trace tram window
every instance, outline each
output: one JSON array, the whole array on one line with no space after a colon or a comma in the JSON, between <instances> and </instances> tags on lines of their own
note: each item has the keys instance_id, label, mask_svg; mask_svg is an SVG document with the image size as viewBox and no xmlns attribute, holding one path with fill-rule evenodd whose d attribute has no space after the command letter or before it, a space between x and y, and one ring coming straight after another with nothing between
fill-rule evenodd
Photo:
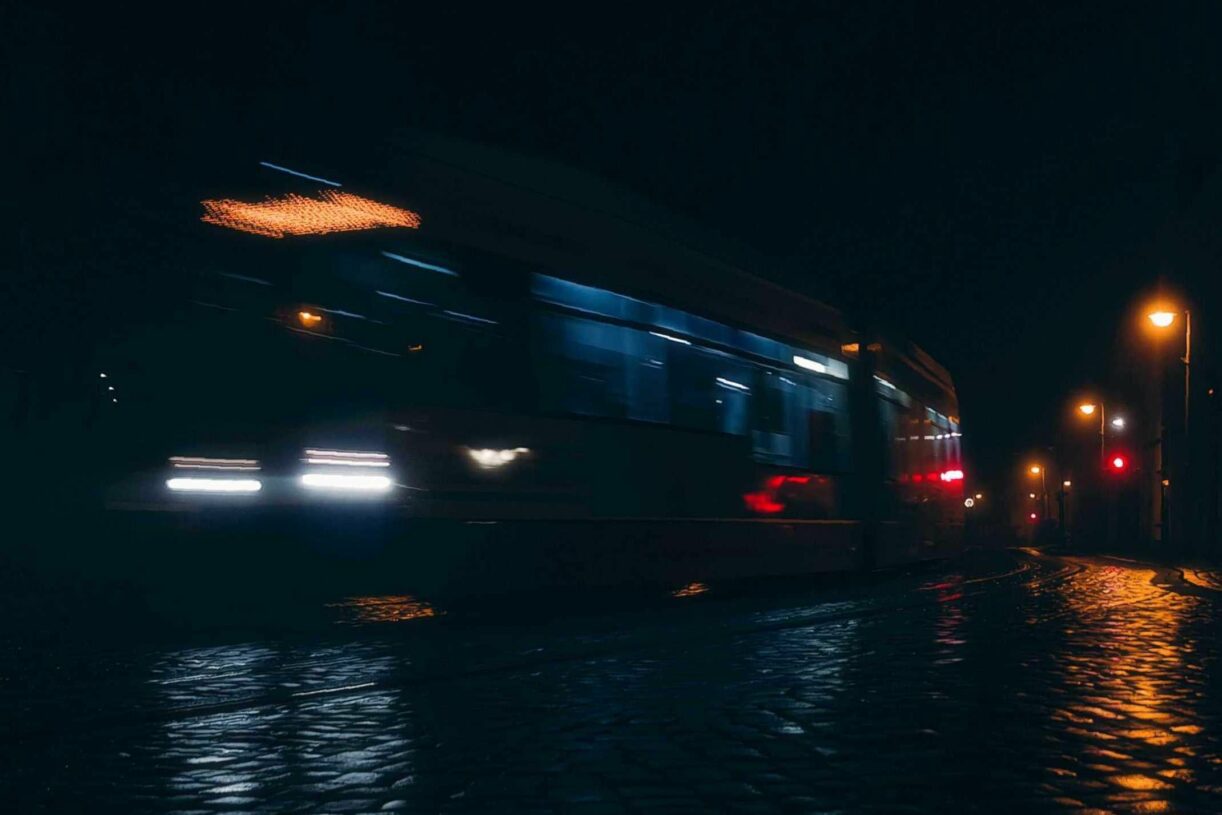
<instances>
[{"instance_id":1,"label":"tram window","mask_svg":"<svg viewBox=\"0 0 1222 815\"><path fill-rule=\"evenodd\" d=\"M812 377L790 376L766 372L758 380L763 382L753 442L756 455L763 460L796 467L810 467L827 473L845 468L848 454L848 419L843 385Z\"/></svg>"},{"instance_id":2,"label":"tram window","mask_svg":"<svg viewBox=\"0 0 1222 815\"><path fill-rule=\"evenodd\" d=\"M665 422L671 418L667 382L671 368L666 341L632 328L555 314L543 314L540 319L539 360L544 409L565 411L587 415Z\"/></svg>"}]
</instances>

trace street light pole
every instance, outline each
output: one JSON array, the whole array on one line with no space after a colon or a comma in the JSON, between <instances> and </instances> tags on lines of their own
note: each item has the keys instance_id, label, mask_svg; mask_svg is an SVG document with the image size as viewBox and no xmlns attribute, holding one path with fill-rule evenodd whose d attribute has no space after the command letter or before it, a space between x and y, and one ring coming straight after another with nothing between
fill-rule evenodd
<instances>
[{"instance_id":1,"label":"street light pole","mask_svg":"<svg viewBox=\"0 0 1222 815\"><path fill-rule=\"evenodd\" d=\"M1185 351L1182 361L1185 367L1184 386L1184 427L1185 439L1187 438L1189 422L1190 388L1191 344L1191 315L1189 309L1185 309Z\"/></svg>"},{"instance_id":2,"label":"street light pole","mask_svg":"<svg viewBox=\"0 0 1222 815\"><path fill-rule=\"evenodd\" d=\"M1100 416L1100 461L1101 467L1106 468L1106 410L1105 403L1101 401L1099 404Z\"/></svg>"},{"instance_id":3,"label":"street light pole","mask_svg":"<svg viewBox=\"0 0 1222 815\"><path fill-rule=\"evenodd\" d=\"M1046 467L1041 467L1040 473L1041 479L1042 504L1043 510L1043 516L1046 520L1049 515L1049 509L1048 494L1046 484Z\"/></svg>"}]
</instances>

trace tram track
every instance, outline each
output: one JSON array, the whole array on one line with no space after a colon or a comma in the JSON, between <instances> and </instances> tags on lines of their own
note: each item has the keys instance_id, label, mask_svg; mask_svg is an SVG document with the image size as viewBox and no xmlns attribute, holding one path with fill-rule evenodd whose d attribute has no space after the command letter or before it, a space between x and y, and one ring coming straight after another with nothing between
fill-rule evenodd
<instances>
[{"instance_id":1,"label":"tram track","mask_svg":"<svg viewBox=\"0 0 1222 815\"><path fill-rule=\"evenodd\" d=\"M436 670L404 670L401 663L391 676L352 671L330 685L252 689L251 693L203 702L142 707L84 717L80 725L121 730L152 722L201 717L379 693L397 689L534 672L559 665L649 653L653 651L710 647L718 642L894 614L940 603L973 599L1011 582L1025 583L1028 588L1042 588L1071 579L1087 570L1087 565L1027 551L1014 569L969 578L950 575L944 586L929 583L869 601L840 601L836 608L761 621L757 618L741 623L720 619L693 635L684 618L640 635L632 633L608 642L546 654L543 646L515 648L515 657L467 667L444 666ZM268 666L280 676L327 672L328 667L340 668L352 664L352 656L335 656L321 659L310 657ZM235 669L224 665L221 673L197 672L183 676L170 676L151 683L155 686L189 689L192 680L233 679L254 673L255 668ZM27 739L47 735L44 729L34 725L19 733ZM331 650L325 644L316 650Z\"/></svg>"}]
</instances>

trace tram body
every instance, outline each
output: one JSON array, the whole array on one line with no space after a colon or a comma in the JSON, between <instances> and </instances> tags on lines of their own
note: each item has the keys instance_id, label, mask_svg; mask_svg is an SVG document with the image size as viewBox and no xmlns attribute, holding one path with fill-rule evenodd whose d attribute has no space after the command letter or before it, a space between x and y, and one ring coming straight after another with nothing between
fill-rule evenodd
<instances>
[{"instance_id":1,"label":"tram body","mask_svg":"<svg viewBox=\"0 0 1222 815\"><path fill-rule=\"evenodd\" d=\"M531 167L515 176L468 170L435 145L406 152L395 169L398 195L363 193L420 214L420 226L277 238L198 221L182 236L181 298L99 355L97 391L110 474L105 500L113 510L179 509L200 516L379 518L380 554L449 546L455 535L480 536L479 546L463 542L464 557L507 575L529 546L541 546L562 576L576 569L611 576L621 560L636 558L635 577L689 576L693 579L886 566L947 555L960 545L963 517L961 434L953 383L939 365L909 342L855 332L838 312L725 263L636 199L527 187ZM317 182L272 171L260 181L262 195L314 194Z\"/></svg>"}]
</instances>

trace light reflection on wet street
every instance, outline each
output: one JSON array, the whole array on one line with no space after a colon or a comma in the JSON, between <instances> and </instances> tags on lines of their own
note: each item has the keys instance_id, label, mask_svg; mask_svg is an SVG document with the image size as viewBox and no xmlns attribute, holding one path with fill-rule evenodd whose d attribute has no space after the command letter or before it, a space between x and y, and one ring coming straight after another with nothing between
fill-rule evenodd
<instances>
[{"instance_id":1,"label":"light reflection on wet street","mask_svg":"<svg viewBox=\"0 0 1222 815\"><path fill-rule=\"evenodd\" d=\"M482 614L464 614L409 595L334 600L321 626L239 637L217 632L191 645L76 646L80 654L56 659L9 648L2 692L11 750L0 769L9 811L336 812L774 812L879 811L1216 812L1222 810L1221 687L1218 676L1220 591L1174 573L1120 560L1052 557L1029 551L981 553L915 573L855 585L746 593L698 582L661 592L657 601L610 609L521 613L508 601Z\"/></svg>"}]
</instances>

